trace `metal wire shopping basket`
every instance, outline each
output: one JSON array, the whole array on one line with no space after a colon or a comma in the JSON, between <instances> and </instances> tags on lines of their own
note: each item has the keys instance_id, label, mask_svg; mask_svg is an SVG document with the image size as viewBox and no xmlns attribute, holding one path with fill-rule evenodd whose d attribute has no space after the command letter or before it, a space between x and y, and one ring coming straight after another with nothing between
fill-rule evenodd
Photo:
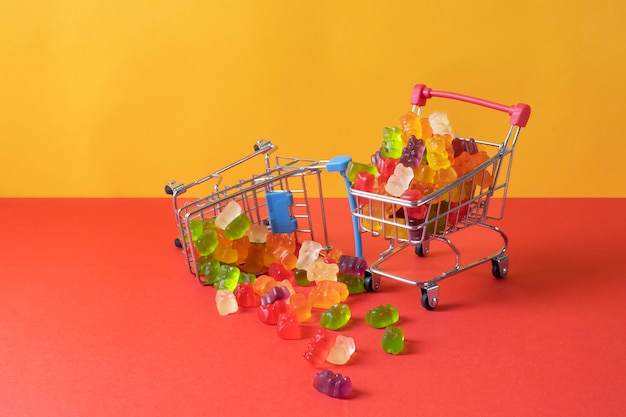
<instances>
[{"instance_id":1,"label":"metal wire shopping basket","mask_svg":"<svg viewBox=\"0 0 626 417\"><path fill-rule=\"evenodd\" d=\"M198 264L199 256L190 238L192 234L192 225L194 221L214 218L231 202L236 202L252 223L265 226L274 233L296 234L296 241L301 242L306 239L314 240L322 244L326 251L330 249L329 245L321 177L321 173L326 167L325 161L276 156L273 164L270 157L278 148L269 141L261 140L254 145L254 152L235 162L187 185L172 180L165 186L165 190L172 198L178 232L175 244L183 250L189 271L203 284L208 284L199 271ZM229 184L223 184L222 177L242 164L249 164L263 156L264 163L257 173L248 178ZM210 192L197 198L183 199L183 194L202 184L210 186Z\"/></svg>"},{"instance_id":2,"label":"metal wire shopping basket","mask_svg":"<svg viewBox=\"0 0 626 417\"><path fill-rule=\"evenodd\" d=\"M439 303L439 281L486 262L492 262L492 274L497 278L504 278L508 272L507 236L497 226L490 224L489 220L500 220L503 216L514 151L521 128L525 127L530 115L530 107L524 103L508 106L461 94L433 90L419 83L414 87L411 99L412 111L420 117L422 109L430 98L440 98L451 99L507 113L510 117L508 133L501 142L495 142L470 138L458 137L461 141L472 141L490 151L493 156L447 185L415 201L410 201L391 196L358 190L344 177L352 210L356 256L363 256L362 235L381 236L390 241L389 245L369 267L374 289L378 288L381 276L417 286L422 290L421 304L430 311ZM405 248L412 247L418 256L423 257L429 252L430 242L435 240L445 243L455 254L455 264L437 276L426 280L414 280L382 268L384 263ZM490 230L501 236L503 244L499 251L468 263L461 263L461 253L449 236L473 226L479 226ZM410 212L421 212L420 218L411 218Z\"/></svg>"}]
</instances>

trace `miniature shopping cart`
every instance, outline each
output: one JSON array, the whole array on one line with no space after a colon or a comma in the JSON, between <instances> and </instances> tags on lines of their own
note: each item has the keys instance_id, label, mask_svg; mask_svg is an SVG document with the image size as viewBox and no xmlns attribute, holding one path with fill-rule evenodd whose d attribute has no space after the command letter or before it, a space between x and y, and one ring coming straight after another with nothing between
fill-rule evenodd
<instances>
[{"instance_id":1,"label":"miniature shopping cart","mask_svg":"<svg viewBox=\"0 0 626 417\"><path fill-rule=\"evenodd\" d=\"M503 215L514 150L521 128L525 126L530 116L530 107L525 104L507 106L460 94L433 90L423 85L415 85L411 99L412 111L419 116L428 99L435 97L456 100L508 113L510 117L510 127L503 141L498 143L470 138L457 137L459 140L472 141L487 150L490 158L447 185L414 201L358 190L344 177L348 191L353 220L356 255L362 256L362 233L389 239L389 246L369 268L374 289L378 288L381 276L418 286L421 290L421 302L424 308L432 311L439 302L439 281L486 262L492 262L492 274L497 278L504 278L508 272L507 237L498 227L488 223L489 220L500 220ZM415 253L421 257L427 255L431 241L444 242L455 254L455 263L451 268L429 280L413 280L382 268L386 261L406 248L414 248ZM461 253L449 236L473 226L480 226L501 235L503 246L499 251L468 263L461 263ZM412 219L409 214L411 210L421 212L422 219Z\"/></svg>"},{"instance_id":2,"label":"miniature shopping cart","mask_svg":"<svg viewBox=\"0 0 626 417\"><path fill-rule=\"evenodd\" d=\"M192 241L192 225L194 221L215 218L231 202L236 202L252 223L266 226L273 233L294 233L297 241L308 239L321 243L324 251L330 250L326 222L326 215L322 190L321 172L327 167L324 161L277 156L272 164L271 156L278 148L269 141L259 140L254 146L254 152L235 162L187 185L172 180L165 186L165 190L172 198L178 232L175 245L183 250L189 271L204 285L209 285L198 269L199 256ZM264 162L248 179L226 182L224 177L241 165L249 165L262 158ZM182 194L196 192L201 185L203 190L198 197L185 199Z\"/></svg>"}]
</instances>

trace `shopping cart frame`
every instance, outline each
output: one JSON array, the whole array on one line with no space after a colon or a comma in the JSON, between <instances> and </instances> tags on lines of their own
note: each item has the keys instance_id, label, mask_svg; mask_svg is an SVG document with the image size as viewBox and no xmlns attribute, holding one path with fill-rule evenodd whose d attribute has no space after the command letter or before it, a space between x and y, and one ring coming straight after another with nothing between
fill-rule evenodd
<instances>
[{"instance_id":1,"label":"shopping cart frame","mask_svg":"<svg viewBox=\"0 0 626 417\"><path fill-rule=\"evenodd\" d=\"M330 250L325 207L321 176L322 171L327 169L327 161L298 158L277 155L273 164L270 156L276 152L278 147L269 141L261 139L254 144L254 152L208 175L188 184L172 181L165 185L166 194L171 195L178 233L174 243L185 253L185 261L190 271L202 285L209 285L198 271L198 256L191 241L186 237L192 237L191 222L196 219L204 219L214 217L231 201L237 201L252 223L265 225L273 232L273 224L282 224L289 223L294 225L290 232L295 234L298 241L306 239L315 240L323 244L323 251ZM263 157L264 163L256 174L232 184L222 184L222 177L234 168L260 158ZM281 212L282 219L273 218L266 199L268 193L278 191L289 193L292 197L292 203ZM183 201L182 197L185 193L202 184L213 185L208 195ZM309 202L308 186L316 185L319 202L316 213L312 212L313 207ZM317 238L314 223L321 224L322 239Z\"/></svg>"},{"instance_id":2,"label":"shopping cart frame","mask_svg":"<svg viewBox=\"0 0 626 417\"><path fill-rule=\"evenodd\" d=\"M434 310L439 302L439 281L487 262L492 261L492 274L497 278L504 278L509 273L508 238L502 230L488 221L502 219L504 211L514 152L521 129L526 126L531 112L530 106L522 103L509 106L461 94L431 89L422 84L415 84L411 97L412 111L420 117L422 109L430 98L451 99L508 113L510 126L507 134L501 143L479 140L475 140L476 144L494 149L496 153L484 162L446 186L415 201L409 201L394 197L354 189L348 179L343 174L352 213L356 256L363 256L362 235L382 236L390 242L388 248L379 254L379 258L368 267L375 288L379 287L380 276L417 286L421 289L421 305L428 310ZM439 275L426 280L413 280L384 269L382 265L392 257L409 247L413 246L416 254L421 257L427 255L433 239L445 244L454 252L455 264ZM479 226L497 233L503 241L501 250L467 263L461 263L461 252L448 236L473 226ZM413 224L409 221L408 210L420 208L427 210L423 222ZM389 217L373 216L373 204L380 204L393 214ZM496 213L492 212L495 194L500 197ZM456 194L463 197L470 190L471 197L466 199L459 198L452 204ZM487 184L485 171L491 175L492 181ZM375 230L378 223L379 230Z\"/></svg>"}]
</instances>

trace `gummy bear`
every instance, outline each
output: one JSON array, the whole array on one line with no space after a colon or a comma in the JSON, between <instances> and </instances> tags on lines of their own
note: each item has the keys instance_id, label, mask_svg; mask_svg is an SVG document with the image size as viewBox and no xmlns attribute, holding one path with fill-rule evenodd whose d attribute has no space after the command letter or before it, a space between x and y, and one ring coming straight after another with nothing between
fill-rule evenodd
<instances>
[{"instance_id":1,"label":"gummy bear","mask_svg":"<svg viewBox=\"0 0 626 417\"><path fill-rule=\"evenodd\" d=\"M321 244L315 241L311 240L304 240L300 248L298 257L297 262L295 267L299 269L306 269L308 265L319 258L320 252L323 248Z\"/></svg>"},{"instance_id":2,"label":"gummy bear","mask_svg":"<svg viewBox=\"0 0 626 417\"><path fill-rule=\"evenodd\" d=\"M260 224L251 224L249 228L246 233L251 243L265 243L267 236L269 232L268 228L264 225Z\"/></svg>"},{"instance_id":3,"label":"gummy bear","mask_svg":"<svg viewBox=\"0 0 626 417\"><path fill-rule=\"evenodd\" d=\"M337 263L339 270L338 272L341 274L346 274L355 276L363 278L368 267L367 262L361 257L347 255L343 255L338 259Z\"/></svg>"},{"instance_id":4,"label":"gummy bear","mask_svg":"<svg viewBox=\"0 0 626 417\"><path fill-rule=\"evenodd\" d=\"M365 319L366 323L375 328L382 328L386 327L395 323L399 320L399 316L398 311L396 307L389 304L380 305L366 312Z\"/></svg>"},{"instance_id":5,"label":"gummy bear","mask_svg":"<svg viewBox=\"0 0 626 417\"><path fill-rule=\"evenodd\" d=\"M326 359L326 361L332 364L339 365L343 365L347 363L356 349L355 343L353 337L348 337L341 335L337 335L336 340L334 345L331 349Z\"/></svg>"},{"instance_id":6,"label":"gummy bear","mask_svg":"<svg viewBox=\"0 0 626 417\"><path fill-rule=\"evenodd\" d=\"M222 265L221 267L220 274L215 281L214 286L217 290L227 290L232 292L237 286L240 274L240 270L236 266L228 265Z\"/></svg>"},{"instance_id":7,"label":"gummy bear","mask_svg":"<svg viewBox=\"0 0 626 417\"><path fill-rule=\"evenodd\" d=\"M218 290L215 297L216 305L219 314L223 316L228 315L234 313L238 311L238 304L236 300L235 296L232 291L228 290Z\"/></svg>"},{"instance_id":8,"label":"gummy bear","mask_svg":"<svg viewBox=\"0 0 626 417\"><path fill-rule=\"evenodd\" d=\"M321 369L326 365L326 359L335 343L336 335L330 333L322 329L319 329L309 342L305 351L303 354L304 359L316 368Z\"/></svg>"},{"instance_id":9,"label":"gummy bear","mask_svg":"<svg viewBox=\"0 0 626 417\"><path fill-rule=\"evenodd\" d=\"M280 286L274 286L267 291L261 298L260 303L263 306L274 303L274 302L279 300L286 301L290 296L290 292L286 287Z\"/></svg>"},{"instance_id":10,"label":"gummy bear","mask_svg":"<svg viewBox=\"0 0 626 417\"><path fill-rule=\"evenodd\" d=\"M366 291L363 279L357 276L346 274L338 273L338 282L341 282L347 285L348 291L350 295L362 293Z\"/></svg>"},{"instance_id":11,"label":"gummy bear","mask_svg":"<svg viewBox=\"0 0 626 417\"><path fill-rule=\"evenodd\" d=\"M426 144L428 163L429 167L434 170L444 169L449 168L451 164L446 147L446 142L450 141L450 135L445 135L435 134L426 140Z\"/></svg>"},{"instance_id":12,"label":"gummy bear","mask_svg":"<svg viewBox=\"0 0 626 417\"><path fill-rule=\"evenodd\" d=\"M299 322L303 322L309 319L312 315L311 306L306 295L301 293L297 293L290 296L288 303L289 311L293 313L296 317Z\"/></svg>"},{"instance_id":13,"label":"gummy bear","mask_svg":"<svg viewBox=\"0 0 626 417\"><path fill-rule=\"evenodd\" d=\"M241 268L243 270L250 273L257 273L261 272L264 268L264 263L265 245L258 243L251 243L248 249L248 254Z\"/></svg>"},{"instance_id":14,"label":"gummy bear","mask_svg":"<svg viewBox=\"0 0 626 417\"><path fill-rule=\"evenodd\" d=\"M413 169L405 166L400 162L396 167L393 174L389 178L385 186L385 191L391 195L397 197L401 195L405 191L408 189L410 184L413 179L414 175Z\"/></svg>"},{"instance_id":15,"label":"gummy bear","mask_svg":"<svg viewBox=\"0 0 626 417\"><path fill-rule=\"evenodd\" d=\"M407 145L403 148L402 155L400 159L400 163L404 165L413 169L417 168L422 160L423 155L426 148L424 140L420 139L416 139L415 136L412 136L407 143Z\"/></svg>"},{"instance_id":16,"label":"gummy bear","mask_svg":"<svg viewBox=\"0 0 626 417\"><path fill-rule=\"evenodd\" d=\"M259 296L255 293L252 285L249 281L245 283L239 283L234 291L235 298L239 306L244 307L256 307L260 305L260 301Z\"/></svg>"},{"instance_id":17,"label":"gummy bear","mask_svg":"<svg viewBox=\"0 0 626 417\"><path fill-rule=\"evenodd\" d=\"M273 287L278 285L276 279L268 275L262 275L257 278L253 284L253 289L257 295L262 296L266 293Z\"/></svg>"},{"instance_id":18,"label":"gummy bear","mask_svg":"<svg viewBox=\"0 0 626 417\"><path fill-rule=\"evenodd\" d=\"M293 282L295 279L295 275L294 271L287 269L282 265L277 263L271 263L268 268L267 275L268 275L274 278L278 281L288 280L289 282Z\"/></svg>"},{"instance_id":19,"label":"gummy bear","mask_svg":"<svg viewBox=\"0 0 626 417\"><path fill-rule=\"evenodd\" d=\"M447 114L443 112L434 112L428 116L428 121L434 135L446 135L453 136L452 129L449 122Z\"/></svg>"},{"instance_id":20,"label":"gummy bear","mask_svg":"<svg viewBox=\"0 0 626 417\"><path fill-rule=\"evenodd\" d=\"M363 172L371 174L375 176L379 174L377 168L374 164L367 164L351 161L350 161L347 166L345 171L346 177L350 182L354 182L356 177L358 173Z\"/></svg>"},{"instance_id":21,"label":"gummy bear","mask_svg":"<svg viewBox=\"0 0 626 417\"><path fill-rule=\"evenodd\" d=\"M426 215L427 208L424 204L415 206L404 207L404 212L402 217L416 219L424 219ZM419 201L423 194L417 189L410 189L405 191L400 195L400 199L412 202L416 202Z\"/></svg>"},{"instance_id":22,"label":"gummy bear","mask_svg":"<svg viewBox=\"0 0 626 417\"><path fill-rule=\"evenodd\" d=\"M419 117L416 113L412 112L408 112L408 113L400 117L400 121L402 128L402 137L405 142L409 141L412 136L418 139L422 139L422 126L421 121Z\"/></svg>"},{"instance_id":23,"label":"gummy bear","mask_svg":"<svg viewBox=\"0 0 626 417\"><path fill-rule=\"evenodd\" d=\"M276 330L279 337L283 339L290 340L296 340L301 338L302 334L301 329L298 323L294 314L288 312L286 313L281 313L278 318L277 322L277 326Z\"/></svg>"},{"instance_id":24,"label":"gummy bear","mask_svg":"<svg viewBox=\"0 0 626 417\"><path fill-rule=\"evenodd\" d=\"M314 375L313 384L314 388L326 395L335 398L342 398L340 399L348 398L352 392L352 383L349 377L338 373L336 374L326 368Z\"/></svg>"},{"instance_id":25,"label":"gummy bear","mask_svg":"<svg viewBox=\"0 0 626 417\"><path fill-rule=\"evenodd\" d=\"M466 153L473 154L478 152L478 147L474 139L470 138L471 139L455 138L452 141L452 147L454 154L455 158L463 152L468 152Z\"/></svg>"},{"instance_id":26,"label":"gummy bear","mask_svg":"<svg viewBox=\"0 0 626 417\"><path fill-rule=\"evenodd\" d=\"M258 316L259 320L265 324L272 325L276 325L278 322L279 315L287 312L287 305L285 301L281 300L278 300L271 304L261 305L258 308Z\"/></svg>"},{"instance_id":27,"label":"gummy bear","mask_svg":"<svg viewBox=\"0 0 626 417\"><path fill-rule=\"evenodd\" d=\"M209 255L213 253L218 244L218 237L216 231L212 229L208 229L200 236L199 236L195 242L195 247L198 252L201 256L205 256Z\"/></svg>"},{"instance_id":28,"label":"gummy bear","mask_svg":"<svg viewBox=\"0 0 626 417\"><path fill-rule=\"evenodd\" d=\"M251 225L251 221L245 213L241 213L241 214L234 218L224 229L224 233L229 239L233 240L238 239L244 236L249 229Z\"/></svg>"},{"instance_id":29,"label":"gummy bear","mask_svg":"<svg viewBox=\"0 0 626 417\"><path fill-rule=\"evenodd\" d=\"M321 259L317 259L308 265L306 269L307 273L307 278L311 281L315 281L317 282L325 280L329 280L336 281L339 269L337 264L332 264L326 263Z\"/></svg>"},{"instance_id":30,"label":"gummy bear","mask_svg":"<svg viewBox=\"0 0 626 417\"><path fill-rule=\"evenodd\" d=\"M215 281L219 275L221 270L221 263L217 259L210 257L201 257L196 260L197 266L198 275L206 277L202 284L212 285Z\"/></svg>"},{"instance_id":31,"label":"gummy bear","mask_svg":"<svg viewBox=\"0 0 626 417\"><path fill-rule=\"evenodd\" d=\"M400 327L392 326L388 326L385 330L382 340L382 347L385 352L392 354L399 354L404 348L404 330Z\"/></svg>"},{"instance_id":32,"label":"gummy bear","mask_svg":"<svg viewBox=\"0 0 626 417\"><path fill-rule=\"evenodd\" d=\"M394 126L395 127L389 128L387 127L383 128L383 141L381 145L380 153L382 158L390 158L397 159L401 158L403 145L402 138L402 133L399 128Z\"/></svg>"},{"instance_id":33,"label":"gummy bear","mask_svg":"<svg viewBox=\"0 0 626 417\"><path fill-rule=\"evenodd\" d=\"M219 228L223 230L237 217L242 213L242 208L238 203L234 201L230 201L226 206L215 218L215 225Z\"/></svg>"},{"instance_id":34,"label":"gummy bear","mask_svg":"<svg viewBox=\"0 0 626 417\"><path fill-rule=\"evenodd\" d=\"M345 326L349 321L351 317L351 312L348 304L338 303L332 306L326 311L321 314L320 321L321 326L327 329L332 330L337 330Z\"/></svg>"}]
</instances>

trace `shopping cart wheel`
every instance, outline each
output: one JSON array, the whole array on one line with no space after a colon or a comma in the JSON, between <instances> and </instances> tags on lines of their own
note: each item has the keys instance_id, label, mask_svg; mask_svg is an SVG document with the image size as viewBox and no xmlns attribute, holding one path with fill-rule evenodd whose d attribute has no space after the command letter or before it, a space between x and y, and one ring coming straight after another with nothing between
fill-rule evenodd
<instances>
[{"instance_id":1,"label":"shopping cart wheel","mask_svg":"<svg viewBox=\"0 0 626 417\"><path fill-rule=\"evenodd\" d=\"M378 275L374 276L370 271L366 271L363 280L364 287L367 292L373 292L377 291L380 285L380 279Z\"/></svg>"},{"instance_id":2,"label":"shopping cart wheel","mask_svg":"<svg viewBox=\"0 0 626 417\"><path fill-rule=\"evenodd\" d=\"M492 273L495 278L501 279L506 277L508 273L508 255L501 255L492 259Z\"/></svg>"},{"instance_id":3,"label":"shopping cart wheel","mask_svg":"<svg viewBox=\"0 0 626 417\"><path fill-rule=\"evenodd\" d=\"M180 238L177 237L174 241L174 245L178 248L182 249L183 247L182 243L180 239Z\"/></svg>"},{"instance_id":4,"label":"shopping cart wheel","mask_svg":"<svg viewBox=\"0 0 626 417\"><path fill-rule=\"evenodd\" d=\"M427 255L429 251L429 243L417 243L415 246L415 254L420 257L423 257Z\"/></svg>"},{"instance_id":5,"label":"shopping cart wheel","mask_svg":"<svg viewBox=\"0 0 626 417\"><path fill-rule=\"evenodd\" d=\"M435 309L437 305L439 300L438 293L438 286L434 285L426 288L421 288L421 303L423 307L427 310L431 311Z\"/></svg>"}]
</instances>

